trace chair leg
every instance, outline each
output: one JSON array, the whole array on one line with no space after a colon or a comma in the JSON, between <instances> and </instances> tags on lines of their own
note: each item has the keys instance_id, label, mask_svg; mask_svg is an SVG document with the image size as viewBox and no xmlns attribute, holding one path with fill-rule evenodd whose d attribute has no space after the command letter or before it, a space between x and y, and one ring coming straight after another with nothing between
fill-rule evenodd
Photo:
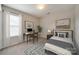
<instances>
[{"instance_id":1,"label":"chair leg","mask_svg":"<svg viewBox=\"0 0 79 59\"><path fill-rule=\"evenodd\" d=\"M25 42L25 34L23 34L23 42Z\"/></svg>"},{"instance_id":2,"label":"chair leg","mask_svg":"<svg viewBox=\"0 0 79 59\"><path fill-rule=\"evenodd\" d=\"M34 43L34 37L33 39L33 45Z\"/></svg>"},{"instance_id":3,"label":"chair leg","mask_svg":"<svg viewBox=\"0 0 79 59\"><path fill-rule=\"evenodd\" d=\"M37 43L38 41L38 36L37 38Z\"/></svg>"},{"instance_id":4,"label":"chair leg","mask_svg":"<svg viewBox=\"0 0 79 59\"><path fill-rule=\"evenodd\" d=\"M27 45L28 43L28 35L27 37Z\"/></svg>"}]
</instances>

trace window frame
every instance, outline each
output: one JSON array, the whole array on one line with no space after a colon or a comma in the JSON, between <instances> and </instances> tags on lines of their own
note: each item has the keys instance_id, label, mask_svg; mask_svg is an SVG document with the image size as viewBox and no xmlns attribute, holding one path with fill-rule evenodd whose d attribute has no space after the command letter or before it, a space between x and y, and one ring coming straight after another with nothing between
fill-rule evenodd
<instances>
[{"instance_id":1,"label":"window frame","mask_svg":"<svg viewBox=\"0 0 79 59\"><path fill-rule=\"evenodd\" d=\"M15 13L10 12L8 13L8 17L9 21L8 19L9 22L8 26L9 24L9 33L10 37L14 37L21 35L20 34L20 27L21 25L20 26L21 18L19 14L15 14ZM19 26L15 25L10 25L10 15L17 16L19 17ZM12 36L10 33L10 28L11 26L16 27L18 27L19 29L18 35L14 35Z\"/></svg>"}]
</instances>

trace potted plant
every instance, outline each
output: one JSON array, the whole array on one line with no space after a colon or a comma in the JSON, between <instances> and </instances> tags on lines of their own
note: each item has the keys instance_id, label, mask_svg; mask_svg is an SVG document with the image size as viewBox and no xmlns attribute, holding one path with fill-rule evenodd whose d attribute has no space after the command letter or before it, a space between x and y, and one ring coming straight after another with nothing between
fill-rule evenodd
<instances>
[{"instance_id":1,"label":"potted plant","mask_svg":"<svg viewBox=\"0 0 79 59\"><path fill-rule=\"evenodd\" d=\"M38 32L39 38L40 36L42 31L42 27L41 26L37 26Z\"/></svg>"},{"instance_id":2,"label":"potted plant","mask_svg":"<svg viewBox=\"0 0 79 59\"><path fill-rule=\"evenodd\" d=\"M42 27L41 26L37 26L38 32L41 33L42 31Z\"/></svg>"}]
</instances>

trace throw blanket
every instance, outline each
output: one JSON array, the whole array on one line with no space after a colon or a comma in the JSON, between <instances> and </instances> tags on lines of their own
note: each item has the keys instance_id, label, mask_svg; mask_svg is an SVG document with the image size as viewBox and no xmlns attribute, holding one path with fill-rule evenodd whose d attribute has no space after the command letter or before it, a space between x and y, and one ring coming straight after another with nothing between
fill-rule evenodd
<instances>
[{"instance_id":1,"label":"throw blanket","mask_svg":"<svg viewBox=\"0 0 79 59\"><path fill-rule=\"evenodd\" d=\"M57 46L58 46L65 49L70 50L70 48L73 48L73 45L69 43L65 42L52 39L50 39L46 42Z\"/></svg>"}]
</instances>

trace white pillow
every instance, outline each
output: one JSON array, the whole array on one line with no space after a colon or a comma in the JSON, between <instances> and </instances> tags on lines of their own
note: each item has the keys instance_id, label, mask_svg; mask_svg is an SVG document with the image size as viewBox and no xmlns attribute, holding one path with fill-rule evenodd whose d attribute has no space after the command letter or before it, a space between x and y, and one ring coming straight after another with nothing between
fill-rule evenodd
<instances>
[{"instance_id":1,"label":"white pillow","mask_svg":"<svg viewBox=\"0 0 79 59\"><path fill-rule=\"evenodd\" d=\"M66 38L66 33L64 32L60 32L59 34L58 32L58 37L61 37Z\"/></svg>"}]
</instances>

